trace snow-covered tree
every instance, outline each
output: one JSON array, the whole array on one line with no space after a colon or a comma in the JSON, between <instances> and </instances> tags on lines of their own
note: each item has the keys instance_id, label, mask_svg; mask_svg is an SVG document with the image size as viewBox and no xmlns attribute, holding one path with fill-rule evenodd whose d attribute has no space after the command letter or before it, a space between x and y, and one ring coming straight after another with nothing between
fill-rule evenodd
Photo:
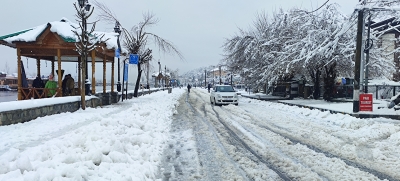
<instances>
[{"instance_id":1,"label":"snow-covered tree","mask_svg":"<svg viewBox=\"0 0 400 181\"><path fill-rule=\"evenodd\" d=\"M138 90L140 87L140 81L142 74L143 70L142 66L146 64L153 59L152 50L148 46L148 41L153 40L154 45L163 53L169 53L177 55L181 60L183 57L179 50L169 41L147 30L151 27L155 25L159 22L152 13L144 13L143 16L143 21L139 22L138 24L133 26L130 30L126 29L121 23L122 32L121 37L124 43L124 46L127 50L129 54L139 54L139 61L137 65L138 75L133 96L136 97L138 96ZM103 4L95 1L95 5L101 10L100 18L111 23L116 21L120 22L110 9L109 9Z\"/></svg>"},{"instance_id":2,"label":"snow-covered tree","mask_svg":"<svg viewBox=\"0 0 400 181\"><path fill-rule=\"evenodd\" d=\"M327 66L335 61L342 61L338 67L347 67L343 72L351 72L351 52L355 47L344 42L354 42L348 40L353 38L345 31L348 26L343 26L343 22L347 19L338 12L335 5L331 5L322 11L310 14L303 10L293 9L286 12L282 10L273 14L272 18L269 20L266 15L259 15L255 21L253 30L247 31L240 30L240 34L228 39L224 45L226 54L225 64L229 65L238 69L242 68L244 76L248 78L254 78L251 82L261 86L264 82L272 83L293 78L295 74L317 73L316 68L323 72L323 66Z\"/></svg>"},{"instance_id":3,"label":"snow-covered tree","mask_svg":"<svg viewBox=\"0 0 400 181\"><path fill-rule=\"evenodd\" d=\"M94 7L90 8L92 6L87 6L86 3L77 5L75 2L74 6L76 10L76 16L79 23L79 28L73 31L77 38L77 42L75 43L77 50L81 57L81 63L80 61L82 74L81 87L81 106L84 111L86 106L85 101L85 80L88 72L86 72L88 53L89 52L95 49L99 42L101 42L104 35L98 35L94 33L96 22L92 23L88 23L87 21L94 11ZM91 24L92 26L90 31L87 30L87 24Z\"/></svg>"}]
</instances>

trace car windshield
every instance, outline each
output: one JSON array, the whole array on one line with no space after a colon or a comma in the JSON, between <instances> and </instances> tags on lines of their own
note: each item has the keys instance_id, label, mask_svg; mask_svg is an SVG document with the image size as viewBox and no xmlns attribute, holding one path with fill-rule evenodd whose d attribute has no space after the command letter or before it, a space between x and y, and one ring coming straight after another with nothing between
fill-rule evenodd
<instances>
[{"instance_id":1,"label":"car windshield","mask_svg":"<svg viewBox=\"0 0 400 181\"><path fill-rule=\"evenodd\" d=\"M228 86L218 86L217 88L216 86L216 91L219 92L235 92L233 88L234 87Z\"/></svg>"}]
</instances>

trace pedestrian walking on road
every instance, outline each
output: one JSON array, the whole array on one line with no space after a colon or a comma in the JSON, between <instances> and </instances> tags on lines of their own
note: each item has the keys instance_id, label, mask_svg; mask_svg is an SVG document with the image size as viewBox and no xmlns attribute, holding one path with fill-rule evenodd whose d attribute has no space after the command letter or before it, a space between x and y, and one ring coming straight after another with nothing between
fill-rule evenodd
<instances>
[{"instance_id":1,"label":"pedestrian walking on road","mask_svg":"<svg viewBox=\"0 0 400 181\"><path fill-rule=\"evenodd\" d=\"M187 85L188 93L190 93L191 85L189 84Z\"/></svg>"},{"instance_id":2,"label":"pedestrian walking on road","mask_svg":"<svg viewBox=\"0 0 400 181\"><path fill-rule=\"evenodd\" d=\"M208 93L210 93L211 85L212 84L208 84Z\"/></svg>"}]
</instances>

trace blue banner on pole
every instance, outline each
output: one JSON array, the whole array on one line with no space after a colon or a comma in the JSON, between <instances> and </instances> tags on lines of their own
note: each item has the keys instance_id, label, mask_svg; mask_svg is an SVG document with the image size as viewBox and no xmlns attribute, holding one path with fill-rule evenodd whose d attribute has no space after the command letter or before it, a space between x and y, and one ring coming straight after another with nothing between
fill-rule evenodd
<instances>
[{"instance_id":1,"label":"blue banner on pole","mask_svg":"<svg viewBox=\"0 0 400 181\"><path fill-rule=\"evenodd\" d=\"M128 72L129 64L126 64L125 62L124 67L124 79L123 77L124 80L122 81L128 81Z\"/></svg>"},{"instance_id":2,"label":"blue banner on pole","mask_svg":"<svg viewBox=\"0 0 400 181\"><path fill-rule=\"evenodd\" d=\"M115 51L115 57L120 58L120 49L118 47Z\"/></svg>"},{"instance_id":3,"label":"blue banner on pole","mask_svg":"<svg viewBox=\"0 0 400 181\"><path fill-rule=\"evenodd\" d=\"M138 64L139 59L139 55L137 54L130 54L129 63L130 64Z\"/></svg>"}]
</instances>

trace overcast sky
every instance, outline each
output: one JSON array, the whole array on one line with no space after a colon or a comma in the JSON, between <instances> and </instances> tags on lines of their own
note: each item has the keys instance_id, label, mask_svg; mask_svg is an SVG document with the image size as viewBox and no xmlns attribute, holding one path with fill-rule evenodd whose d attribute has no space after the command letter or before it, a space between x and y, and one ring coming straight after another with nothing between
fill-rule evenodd
<instances>
[{"instance_id":1,"label":"overcast sky","mask_svg":"<svg viewBox=\"0 0 400 181\"><path fill-rule=\"evenodd\" d=\"M240 0L147 0L140 1L123 0L98 0L107 5L117 16L123 26L129 28L138 23L142 18L142 14L146 12L152 12L159 19L159 23L148 30L170 41L180 50L183 55L185 60L181 60L176 56L171 56L160 54L157 49L154 49L154 57L152 65L158 70L157 60L160 60L162 67L167 66L167 68L176 69L181 73L200 67L212 65L217 65L222 58L223 52L221 48L225 38L229 38L237 33L239 28L247 29L252 23L257 13L264 12L271 14L281 8L285 10L295 7L299 7L311 10L317 8L327 0L252 0L248 1ZM12 0L2 0L2 11L0 11L0 36L8 34L50 22L60 20L63 16L75 22L75 10L73 4L77 0L22 0L18 1ZM16 72L17 62L16 50L6 46L0 45L0 71L4 70L3 66L7 61L11 72ZM351 14L358 0L330 0L329 3L338 3L344 13ZM114 23L112 25L100 22L95 30L102 31L113 31ZM28 60L28 64L25 66L28 73L36 74L36 62ZM65 65L66 72L75 74L76 70L76 65ZM50 71L50 64L46 65L42 63L42 74L48 74ZM100 75L101 65L97 65L96 77ZM97 18L95 14L90 20L94 20ZM25 65L27 60L23 58Z\"/></svg>"}]
</instances>

